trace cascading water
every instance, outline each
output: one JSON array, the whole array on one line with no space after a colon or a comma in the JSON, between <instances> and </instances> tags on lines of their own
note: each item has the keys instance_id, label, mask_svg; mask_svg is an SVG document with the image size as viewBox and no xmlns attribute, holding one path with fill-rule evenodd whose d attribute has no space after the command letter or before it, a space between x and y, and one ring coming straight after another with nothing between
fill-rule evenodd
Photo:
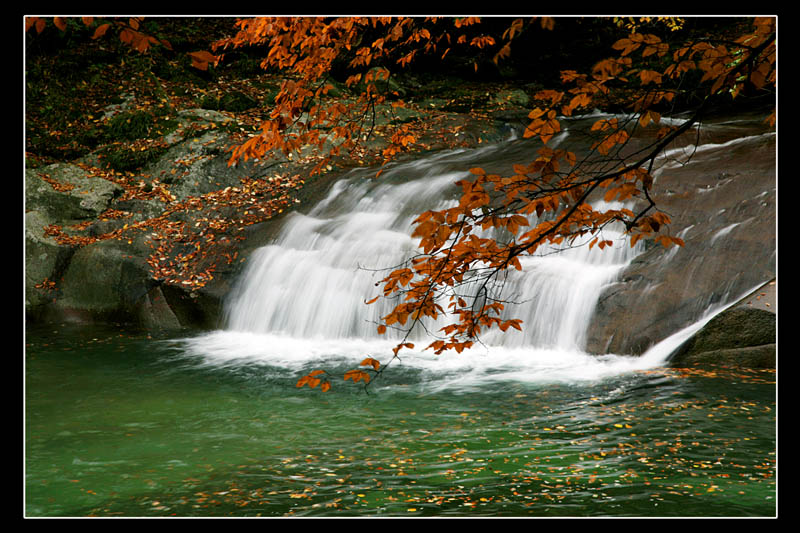
<instances>
[{"instance_id":1,"label":"cascading water","mask_svg":"<svg viewBox=\"0 0 800 533\"><path fill-rule=\"evenodd\" d=\"M357 175L337 182L326 198L307 214L291 214L274 243L259 250L254 254L240 284L228 302L228 328L233 331L278 334L291 337L333 339L374 337L378 320L390 311L390 301L367 306L363 303L378 294L375 284L390 270L417 252L417 241L411 238L413 219L426 209L446 207L455 202L456 181L469 178L471 152L448 152L429 159L394 167L377 180ZM583 348L585 332L601 290L638 252L627 245L621 233L606 229L603 237L616 242L615 246L590 251L587 239L560 250L548 249L523 259L523 274L510 276L504 283L504 299L516 302L510 313L525 324L524 332L489 333L483 340L488 345L579 350ZM464 170L456 172L445 170L452 162L461 162Z\"/></svg>"},{"instance_id":2,"label":"cascading water","mask_svg":"<svg viewBox=\"0 0 800 533\"><path fill-rule=\"evenodd\" d=\"M436 175L426 175L406 183L392 184L390 175L378 182L367 178L346 179L336 183L328 196L307 215L291 213L276 242L257 251L250 260L250 266L228 307L228 327L233 330L266 333L276 333L294 337L333 339L372 337L375 331L375 323L389 308L379 305L365 306L364 301L372 297L380 273L372 269L385 269L398 264L415 251L415 244L410 236L411 221L423 210L436 206L436 200L462 176L453 172Z\"/></svg>"},{"instance_id":3,"label":"cascading water","mask_svg":"<svg viewBox=\"0 0 800 533\"><path fill-rule=\"evenodd\" d=\"M306 214L293 213L287 217L275 241L251 254L247 268L226 304L227 328L194 344L204 357L216 364L264 363L295 367L338 359L355 360L367 355L386 360L400 333L376 334L378 319L390 311L392 303L380 300L368 306L365 302L380 293L376 283L393 268L418 252L417 240L411 238L413 219L425 210L446 207L456 201L460 188L453 183L471 176L467 170L483 157L504 158L501 152L513 142L471 151L449 151L410 163L397 164L375 180L370 173L356 172L336 183L322 201ZM588 239L561 250L545 249L522 259L523 272L510 272L502 294L509 316L523 320L523 331L488 331L472 349L451 357L420 350L432 340L424 331L417 332L415 356L401 361L432 372L451 373L452 381L464 386L469 382L513 376L534 380L597 379L647 365L648 359L610 355L596 357L583 352L586 332L601 292L640 250L629 246L621 232L606 228L602 238L615 242L612 247L589 249Z\"/></svg>"}]
</instances>

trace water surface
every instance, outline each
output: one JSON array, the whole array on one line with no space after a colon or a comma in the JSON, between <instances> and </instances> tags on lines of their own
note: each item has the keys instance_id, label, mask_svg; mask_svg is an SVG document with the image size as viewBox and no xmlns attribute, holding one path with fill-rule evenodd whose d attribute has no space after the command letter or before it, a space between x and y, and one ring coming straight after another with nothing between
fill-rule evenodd
<instances>
[{"instance_id":1,"label":"water surface","mask_svg":"<svg viewBox=\"0 0 800 533\"><path fill-rule=\"evenodd\" d=\"M762 371L648 369L624 368L622 359L598 362L610 368L606 375L553 377L542 370L560 366L555 353L538 353L539 361L514 365L501 357L496 365L447 355L438 367L418 359L393 366L369 390L337 380L329 393L293 386L300 375L319 366L339 375L354 364L357 350L280 360L271 355L276 341L265 336L260 356L253 338L246 339L251 355L226 359L213 352L202 357L192 345L213 343L213 336L168 340L131 336L122 331L55 328L28 332L26 363L25 515L30 516L187 516L191 517L376 516L580 516L776 516L776 413L774 372Z\"/></svg>"}]
</instances>

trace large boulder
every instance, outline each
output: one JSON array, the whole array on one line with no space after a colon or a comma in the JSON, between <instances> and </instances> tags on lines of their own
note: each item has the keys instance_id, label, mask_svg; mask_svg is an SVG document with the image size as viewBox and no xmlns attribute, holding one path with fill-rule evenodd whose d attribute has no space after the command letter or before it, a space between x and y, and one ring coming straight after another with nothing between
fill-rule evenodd
<instances>
[{"instance_id":1,"label":"large boulder","mask_svg":"<svg viewBox=\"0 0 800 533\"><path fill-rule=\"evenodd\" d=\"M665 249L660 246L648 246L601 295L589 334L587 350L594 353L640 354L658 342L737 300L776 276L776 155L775 134L765 133L760 119L727 123L704 125L696 152L691 146L675 155L675 162L667 162L657 174L653 192L658 208L669 214L673 222L668 231L686 241L684 247ZM691 153L691 160L683 161Z\"/></svg>"},{"instance_id":2,"label":"large boulder","mask_svg":"<svg viewBox=\"0 0 800 533\"><path fill-rule=\"evenodd\" d=\"M56 221L46 211L28 211L25 215L25 299L26 309L35 317L56 295L53 291L56 282L65 270L74 251L72 247L58 244L52 237L47 234L46 228Z\"/></svg>"},{"instance_id":3,"label":"large boulder","mask_svg":"<svg viewBox=\"0 0 800 533\"><path fill-rule=\"evenodd\" d=\"M151 290L156 286L155 282L149 279L148 268L144 255L129 243L115 239L107 239L80 248L75 251L60 281L59 296L50 312L57 312L65 318L80 322L130 322L134 317L136 309L142 304L146 304Z\"/></svg>"},{"instance_id":4,"label":"large boulder","mask_svg":"<svg viewBox=\"0 0 800 533\"><path fill-rule=\"evenodd\" d=\"M708 363L753 368L774 368L776 361L776 314L758 308L735 307L721 313L713 318L698 332L677 349L670 359L672 365L683 366Z\"/></svg>"},{"instance_id":5,"label":"large boulder","mask_svg":"<svg viewBox=\"0 0 800 533\"><path fill-rule=\"evenodd\" d=\"M26 169L25 182L25 299L27 312L35 318L53 298L58 297L56 282L60 279L70 261L74 248L58 243L48 231L50 227L68 225L94 219L108 208L113 200L122 192L122 188L112 182L92 176L84 168L71 164L57 163L37 169Z\"/></svg>"}]
</instances>

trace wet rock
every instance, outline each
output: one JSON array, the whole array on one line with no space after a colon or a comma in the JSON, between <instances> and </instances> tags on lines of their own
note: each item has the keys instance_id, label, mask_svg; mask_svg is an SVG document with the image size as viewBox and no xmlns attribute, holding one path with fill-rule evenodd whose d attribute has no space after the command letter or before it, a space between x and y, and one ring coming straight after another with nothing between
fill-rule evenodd
<instances>
[{"instance_id":1,"label":"wet rock","mask_svg":"<svg viewBox=\"0 0 800 533\"><path fill-rule=\"evenodd\" d=\"M761 309L742 307L735 307L717 315L697 333L676 350L670 360L671 364L679 366L704 363L723 364L761 368L774 368L776 359L776 314Z\"/></svg>"},{"instance_id":2,"label":"wet rock","mask_svg":"<svg viewBox=\"0 0 800 533\"><path fill-rule=\"evenodd\" d=\"M638 256L619 276L619 281L609 286L600 299L588 340L587 351L594 353L640 354L659 341L696 322L707 313L736 301L775 276L776 266L776 200L775 135L763 134L755 120L749 132L740 121L735 126L711 125L707 127L709 138L686 164L668 164L657 175L653 191L658 207L673 219L669 232L685 240L685 246L678 248L651 247Z\"/></svg>"}]
</instances>

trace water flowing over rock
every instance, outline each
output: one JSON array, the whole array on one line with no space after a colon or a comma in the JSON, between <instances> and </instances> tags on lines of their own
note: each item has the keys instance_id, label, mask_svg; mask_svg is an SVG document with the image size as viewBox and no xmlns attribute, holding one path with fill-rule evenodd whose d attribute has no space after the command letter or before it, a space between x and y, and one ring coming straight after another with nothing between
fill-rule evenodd
<instances>
[{"instance_id":1,"label":"water flowing over rock","mask_svg":"<svg viewBox=\"0 0 800 533\"><path fill-rule=\"evenodd\" d=\"M643 354L671 335L717 312L775 276L776 243L775 238L775 136L764 128L759 117L703 123L698 136L667 152L659 164L653 194L659 207L675 221L669 231L685 240L685 247L667 249L651 244L631 249L621 235L608 235L617 245L603 253L580 245L551 255L548 251L523 261L524 274L509 278L503 296L519 305L509 305L509 315L523 319L524 333L486 334L481 342L506 346L586 351L597 354ZM411 219L438 198L446 204L446 185L467 175L454 170L486 165L479 154L447 154L393 169L378 182L354 177L338 182L328 196L306 215L295 215L287 220L276 240L255 253L236 290L227 301L227 326L236 331L275 332L295 337L345 338L373 336L377 320L390 310L386 305L363 306L374 294L374 282L381 277L369 269L390 268L414 253L414 242L409 237ZM532 147L514 140L484 152L493 163L514 161ZM439 325L429 325L426 331L435 331Z\"/></svg>"}]
</instances>

